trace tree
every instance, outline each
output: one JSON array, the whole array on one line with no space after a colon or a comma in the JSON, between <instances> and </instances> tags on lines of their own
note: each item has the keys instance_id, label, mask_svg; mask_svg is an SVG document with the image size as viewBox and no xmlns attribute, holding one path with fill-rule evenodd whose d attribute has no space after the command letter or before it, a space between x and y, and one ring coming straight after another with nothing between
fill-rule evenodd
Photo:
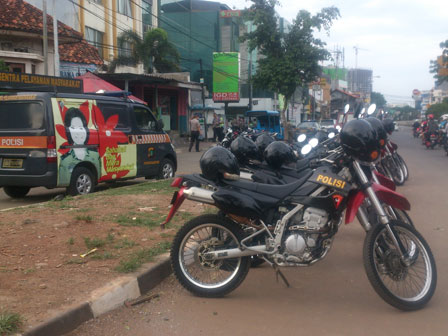
<instances>
[{"instance_id":1,"label":"tree","mask_svg":"<svg viewBox=\"0 0 448 336\"><path fill-rule=\"evenodd\" d=\"M118 65L135 66L140 63L143 63L145 73L153 73L155 69L159 73L179 71L179 53L173 44L168 41L168 36L165 30L160 28L156 28L146 32L142 39L137 33L131 30L125 31L118 37L118 45L122 50L131 49L114 59L109 66L108 71L113 73Z\"/></svg>"},{"instance_id":2,"label":"tree","mask_svg":"<svg viewBox=\"0 0 448 336\"><path fill-rule=\"evenodd\" d=\"M443 114L448 114L448 104L447 102L443 102L443 103L434 104L429 107L426 113L426 115L433 114L435 119L436 119L440 118Z\"/></svg>"},{"instance_id":3,"label":"tree","mask_svg":"<svg viewBox=\"0 0 448 336\"><path fill-rule=\"evenodd\" d=\"M398 119L401 120L411 120L415 119L419 117L420 113L416 108L409 106L405 106L401 107L395 107L394 110L399 113Z\"/></svg>"},{"instance_id":4,"label":"tree","mask_svg":"<svg viewBox=\"0 0 448 336\"><path fill-rule=\"evenodd\" d=\"M440 48L442 48L443 49L442 54L437 60L431 60L430 63L430 73L433 73L436 80L436 84L439 85L443 83L444 81L448 81L448 40L445 41L440 43Z\"/></svg>"},{"instance_id":5,"label":"tree","mask_svg":"<svg viewBox=\"0 0 448 336\"><path fill-rule=\"evenodd\" d=\"M372 92L371 95L371 103L374 104L372 103L376 104L377 108L383 108L386 106L387 102L383 95L383 94L376 92Z\"/></svg>"},{"instance_id":6,"label":"tree","mask_svg":"<svg viewBox=\"0 0 448 336\"><path fill-rule=\"evenodd\" d=\"M324 47L325 43L313 36L314 32L324 30L328 32L333 20L340 16L339 11L336 7L323 8L320 13L313 16L307 11L301 10L294 20L289 32L281 31L278 23L279 19L274 7L280 3L276 0L251 0L253 3L245 15L247 19L253 22L256 28L253 32L249 32L242 36L242 41L248 41L249 50L257 48L262 56L258 62L257 73L252 77L254 86L272 91L285 97L284 109L280 112L283 125L285 129L285 137L287 141L289 131L285 116L285 112L292 96L297 87L306 87L311 83L317 80L321 74L322 70L319 62L329 59L331 55Z\"/></svg>"},{"instance_id":7,"label":"tree","mask_svg":"<svg viewBox=\"0 0 448 336\"><path fill-rule=\"evenodd\" d=\"M6 65L4 61L0 59L0 71L7 72L9 71L9 67Z\"/></svg>"}]
</instances>

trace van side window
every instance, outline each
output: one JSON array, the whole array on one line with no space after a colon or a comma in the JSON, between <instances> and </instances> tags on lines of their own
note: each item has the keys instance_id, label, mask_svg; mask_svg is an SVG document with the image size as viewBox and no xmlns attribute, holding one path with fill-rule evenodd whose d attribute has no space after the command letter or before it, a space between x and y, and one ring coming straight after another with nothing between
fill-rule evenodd
<instances>
[{"instance_id":1,"label":"van side window","mask_svg":"<svg viewBox=\"0 0 448 336\"><path fill-rule=\"evenodd\" d=\"M142 107L136 106L134 106L134 111L137 125L140 130L145 131L156 131L156 120L152 114L148 109Z\"/></svg>"},{"instance_id":2,"label":"van side window","mask_svg":"<svg viewBox=\"0 0 448 336\"><path fill-rule=\"evenodd\" d=\"M105 121L107 121L111 116L118 115L118 123L116 127L114 128L119 129L130 129L129 113L128 112L127 105L123 104L115 104L99 103L98 106L102 112Z\"/></svg>"}]
</instances>

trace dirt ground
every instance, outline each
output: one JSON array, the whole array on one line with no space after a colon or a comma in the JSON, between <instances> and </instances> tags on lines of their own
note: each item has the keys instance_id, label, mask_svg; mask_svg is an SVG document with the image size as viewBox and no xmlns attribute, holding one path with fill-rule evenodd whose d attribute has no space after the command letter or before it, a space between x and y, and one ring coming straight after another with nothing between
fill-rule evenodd
<instances>
[{"instance_id":1,"label":"dirt ground","mask_svg":"<svg viewBox=\"0 0 448 336\"><path fill-rule=\"evenodd\" d=\"M91 292L124 273L136 270L142 263L150 261L152 256L166 252L178 227L191 218L204 211L205 207L201 204L185 201L179 212L167 228L161 229L160 225L168 213L173 190L166 182L149 182L135 186L109 189L108 191L80 197L68 197L59 201L52 201L33 206L0 212L0 312L7 311L18 313L23 317L25 330L72 306L85 301ZM84 257L80 256L98 248Z\"/></svg>"}]
</instances>

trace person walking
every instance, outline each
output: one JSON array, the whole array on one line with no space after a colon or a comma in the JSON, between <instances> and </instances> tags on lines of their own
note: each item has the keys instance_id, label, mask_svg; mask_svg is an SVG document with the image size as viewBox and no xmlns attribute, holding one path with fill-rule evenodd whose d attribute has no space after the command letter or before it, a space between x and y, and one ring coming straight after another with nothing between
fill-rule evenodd
<instances>
[{"instance_id":1,"label":"person walking","mask_svg":"<svg viewBox=\"0 0 448 336\"><path fill-rule=\"evenodd\" d=\"M217 137L219 140L219 132L220 120L219 116L215 113L214 114L212 126L213 128L213 142L216 142Z\"/></svg>"},{"instance_id":2,"label":"person walking","mask_svg":"<svg viewBox=\"0 0 448 336\"><path fill-rule=\"evenodd\" d=\"M199 117L198 115L194 115L190 120L190 142L189 151L190 153L194 143L195 143L195 146L196 152L199 152L199 142L200 128Z\"/></svg>"}]
</instances>

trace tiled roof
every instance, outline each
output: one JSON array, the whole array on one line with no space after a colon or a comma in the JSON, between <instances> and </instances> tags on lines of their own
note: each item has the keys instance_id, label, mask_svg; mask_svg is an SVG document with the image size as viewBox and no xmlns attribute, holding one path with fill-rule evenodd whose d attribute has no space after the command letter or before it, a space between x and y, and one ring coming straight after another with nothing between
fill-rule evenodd
<instances>
[{"instance_id":1,"label":"tiled roof","mask_svg":"<svg viewBox=\"0 0 448 336\"><path fill-rule=\"evenodd\" d=\"M43 34L43 12L39 9L28 3L22 0L0 0L0 29ZM67 42L60 40L59 49L60 57L61 61L101 65L103 62L96 48L83 40L82 34L58 20L58 37L73 38L72 42ZM53 18L47 14L47 25L48 35L51 39L53 35Z\"/></svg>"},{"instance_id":2,"label":"tiled roof","mask_svg":"<svg viewBox=\"0 0 448 336\"><path fill-rule=\"evenodd\" d=\"M62 61L78 63L92 64L101 65L104 63L97 50L93 45L91 45L84 40L76 43L67 43L59 45L60 60Z\"/></svg>"},{"instance_id":3,"label":"tiled roof","mask_svg":"<svg viewBox=\"0 0 448 336\"><path fill-rule=\"evenodd\" d=\"M0 29L28 32L42 33L43 29L43 13L41 10L22 0L0 0ZM70 27L58 21L58 34L62 37L67 37L82 38L82 34ZM47 14L47 18L48 34L53 34L53 20L51 16Z\"/></svg>"}]
</instances>

